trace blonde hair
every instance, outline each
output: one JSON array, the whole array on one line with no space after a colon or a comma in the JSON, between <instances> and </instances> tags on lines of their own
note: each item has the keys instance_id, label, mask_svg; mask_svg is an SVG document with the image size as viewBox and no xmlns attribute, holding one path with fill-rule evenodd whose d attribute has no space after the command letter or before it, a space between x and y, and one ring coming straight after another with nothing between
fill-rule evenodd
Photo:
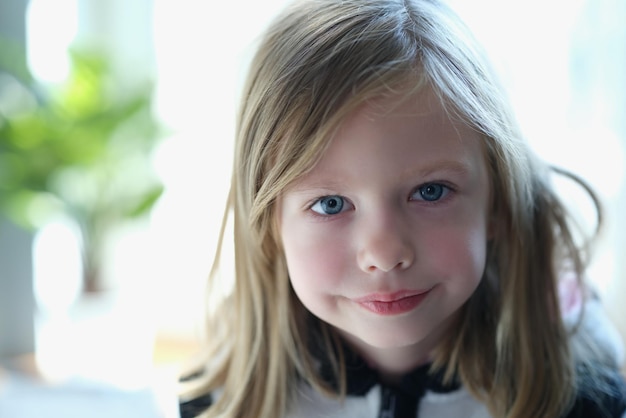
<instances>
[{"instance_id":1,"label":"blonde hair","mask_svg":"<svg viewBox=\"0 0 626 418\"><path fill-rule=\"evenodd\" d=\"M363 101L385 94L410 94L426 86L436 91L449 114L474 128L483 138L488 161L493 200L494 237L489 244L487 267L478 290L463 307L463 313L435 352L434 368L444 368L448 380L455 376L498 417L558 416L571 405L576 389L574 363L568 344L568 334L560 318L557 288L559 273L568 261L581 278L584 265L583 254L575 242L566 211L549 185L549 170L534 157L522 139L503 94L480 51L463 25L446 6L434 0L313 0L294 3L267 29L251 65L239 113L233 176L225 221L232 214L235 242L235 281L233 291L208 320L208 352L200 375L190 383L186 396L190 398L219 390L214 404L202 417L281 417L287 412L295 383L300 378L331 397L345 395L345 374L337 335L307 312L292 291L276 225L275 204L282 190L316 163L342 119ZM311 347L310 323L318 329L341 385L333 389L317 374Z\"/></svg>"}]
</instances>

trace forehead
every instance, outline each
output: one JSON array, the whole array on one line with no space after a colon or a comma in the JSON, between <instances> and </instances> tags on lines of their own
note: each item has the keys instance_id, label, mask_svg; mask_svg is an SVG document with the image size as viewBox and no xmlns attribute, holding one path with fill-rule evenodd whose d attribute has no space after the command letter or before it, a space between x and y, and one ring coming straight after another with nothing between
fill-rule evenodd
<instances>
[{"instance_id":1,"label":"forehead","mask_svg":"<svg viewBox=\"0 0 626 418\"><path fill-rule=\"evenodd\" d=\"M340 138L373 130L384 130L410 134L411 132L416 136L429 133L451 135L453 131L457 132L469 130L463 123L454 121L449 113L443 105L438 95L430 88L424 88L408 94L398 93L388 94L365 101L347 115L341 122L333 141L340 142L335 138Z\"/></svg>"},{"instance_id":2,"label":"forehead","mask_svg":"<svg viewBox=\"0 0 626 418\"><path fill-rule=\"evenodd\" d=\"M362 164L373 164L370 160L378 156L383 157L395 158L399 164L412 168L417 166L425 169L443 162L447 164L457 161L458 165L479 163L484 166L484 145L481 136L473 129L450 114L442 104L437 94L427 87L411 94L390 94L366 101L353 110L342 120L313 171L327 171L334 167L345 165L348 161L355 160Z\"/></svg>"}]
</instances>

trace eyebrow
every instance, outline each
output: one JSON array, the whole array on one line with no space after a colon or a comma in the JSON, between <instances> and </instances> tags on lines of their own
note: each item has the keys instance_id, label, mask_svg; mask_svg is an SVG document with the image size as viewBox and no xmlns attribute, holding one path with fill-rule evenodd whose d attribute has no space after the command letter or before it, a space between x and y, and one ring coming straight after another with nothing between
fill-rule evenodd
<instances>
[{"instance_id":1,"label":"eyebrow","mask_svg":"<svg viewBox=\"0 0 626 418\"><path fill-rule=\"evenodd\" d=\"M294 182L291 186L286 188L283 193L287 191L294 193L307 193L314 190L331 190L339 188L343 183L342 181L338 181L334 179L307 182L303 178Z\"/></svg>"},{"instance_id":2,"label":"eyebrow","mask_svg":"<svg viewBox=\"0 0 626 418\"><path fill-rule=\"evenodd\" d=\"M451 173L462 176L466 176L470 174L471 170L467 163L457 160L447 160L443 161L439 160L440 161L429 162L428 164L408 169L401 174L401 178L424 177L440 172Z\"/></svg>"},{"instance_id":3,"label":"eyebrow","mask_svg":"<svg viewBox=\"0 0 626 418\"><path fill-rule=\"evenodd\" d=\"M443 161L439 160L417 167L413 167L406 170L400 174L399 179L403 181L408 179L431 176L436 173L443 173L457 175L465 178L471 174L471 170L468 164L458 160L447 160ZM293 187L289 191L297 193L306 193L312 190L332 190L342 186L345 182L332 178L328 178L319 180L307 181L306 176L298 181L294 182Z\"/></svg>"}]
</instances>

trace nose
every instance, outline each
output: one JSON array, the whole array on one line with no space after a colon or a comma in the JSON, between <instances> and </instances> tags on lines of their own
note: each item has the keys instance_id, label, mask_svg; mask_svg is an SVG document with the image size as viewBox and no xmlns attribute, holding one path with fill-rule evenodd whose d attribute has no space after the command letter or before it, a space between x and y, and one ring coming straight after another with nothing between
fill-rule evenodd
<instances>
[{"instance_id":1,"label":"nose","mask_svg":"<svg viewBox=\"0 0 626 418\"><path fill-rule=\"evenodd\" d=\"M413 264L415 257L415 251L410 237L411 233L407 225L399 214L392 213L390 214L379 214L369 219L364 219L360 226L360 230L357 257L357 262L361 270L369 273L378 272L389 272L395 269L407 269Z\"/></svg>"}]
</instances>

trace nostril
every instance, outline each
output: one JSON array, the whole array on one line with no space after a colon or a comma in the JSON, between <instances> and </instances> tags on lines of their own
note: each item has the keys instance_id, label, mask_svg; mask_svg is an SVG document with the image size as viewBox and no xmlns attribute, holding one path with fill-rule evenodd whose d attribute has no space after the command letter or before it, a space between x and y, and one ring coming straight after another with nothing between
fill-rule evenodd
<instances>
[{"instance_id":1,"label":"nostril","mask_svg":"<svg viewBox=\"0 0 626 418\"><path fill-rule=\"evenodd\" d=\"M390 234L392 229L387 228L383 231L377 231L366 237L362 240L357 252L357 262L362 271L369 273L382 272L389 272L393 270L403 270L409 268L414 261L415 255L415 249L410 240L398 233Z\"/></svg>"},{"instance_id":2,"label":"nostril","mask_svg":"<svg viewBox=\"0 0 626 418\"><path fill-rule=\"evenodd\" d=\"M410 263L406 263L403 261L401 261L397 263L397 264L386 267L382 265L371 265L367 267L367 271L370 272L381 271L385 272L389 272L396 269L403 269Z\"/></svg>"}]
</instances>

